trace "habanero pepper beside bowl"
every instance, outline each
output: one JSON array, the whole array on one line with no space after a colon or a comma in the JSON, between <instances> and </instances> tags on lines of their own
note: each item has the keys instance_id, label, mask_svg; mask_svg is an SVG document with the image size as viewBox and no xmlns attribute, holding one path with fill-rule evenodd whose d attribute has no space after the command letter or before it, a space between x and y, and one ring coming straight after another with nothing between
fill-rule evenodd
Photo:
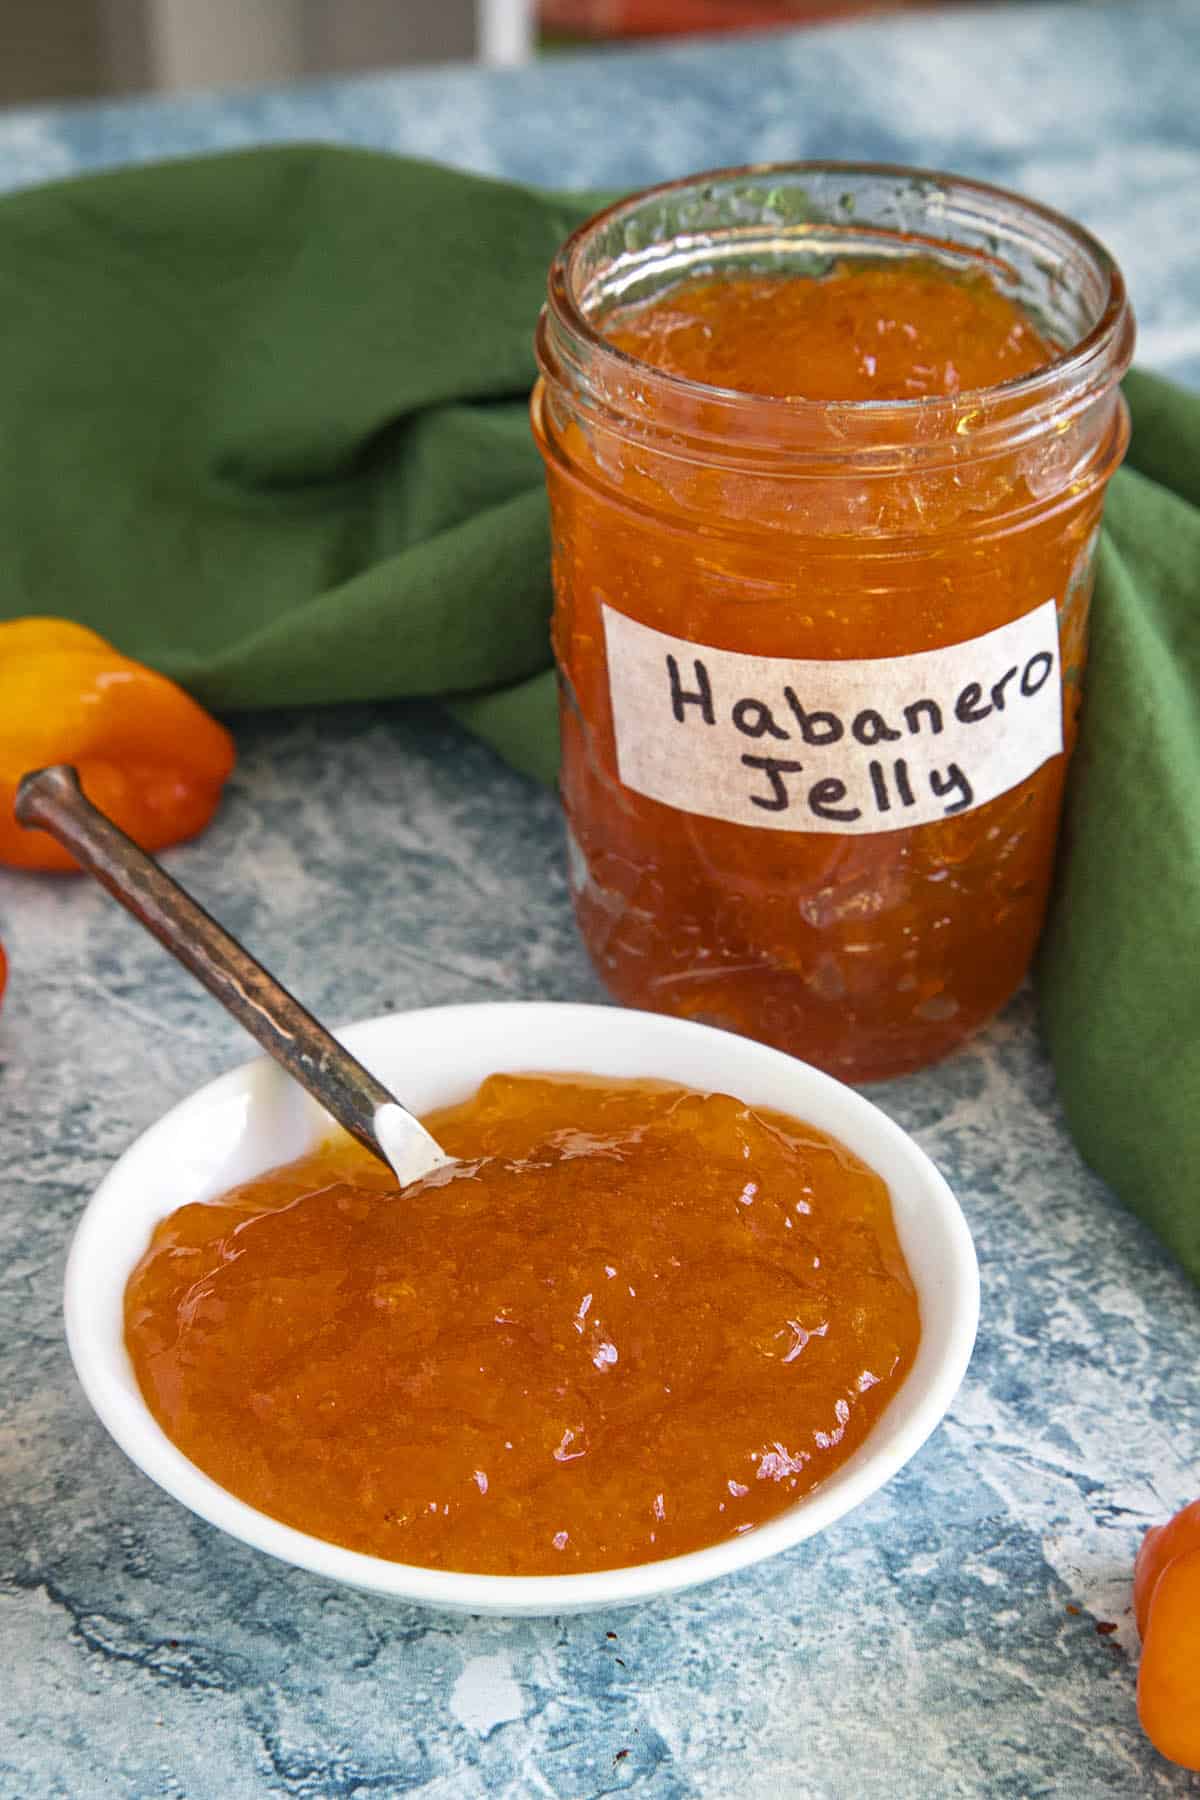
<instances>
[{"instance_id":1,"label":"habanero pepper beside bowl","mask_svg":"<svg viewBox=\"0 0 1200 1800\"><path fill-rule=\"evenodd\" d=\"M197 835L210 822L237 756L230 733L172 680L125 655L91 629L65 618L30 616L0 621L0 865L36 871L79 872L74 857L47 832L23 828L13 810L22 775L51 764L68 763L76 769L85 793L146 851L154 852Z\"/></svg>"},{"instance_id":2,"label":"habanero pepper beside bowl","mask_svg":"<svg viewBox=\"0 0 1200 1800\"><path fill-rule=\"evenodd\" d=\"M617 999L750 1034L852 1081L900 1075L946 1055L1008 1000L1027 969L1046 908L1067 761L1075 735L1103 489L1128 445L1128 417L1117 385L1132 356L1133 323L1120 274L1101 246L1066 218L1010 194L945 175L882 167L814 164L722 172L651 190L604 211L569 238L553 265L539 333L533 424L547 469L554 543L555 647L561 680L562 778L572 887L580 926L598 970Z\"/></svg>"}]
</instances>

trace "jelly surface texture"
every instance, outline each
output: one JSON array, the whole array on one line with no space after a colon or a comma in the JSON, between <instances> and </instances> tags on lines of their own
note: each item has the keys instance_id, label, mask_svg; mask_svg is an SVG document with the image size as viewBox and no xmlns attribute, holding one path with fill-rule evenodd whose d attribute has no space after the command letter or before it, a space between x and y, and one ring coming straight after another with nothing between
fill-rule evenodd
<instances>
[{"instance_id":1,"label":"jelly surface texture","mask_svg":"<svg viewBox=\"0 0 1200 1800\"><path fill-rule=\"evenodd\" d=\"M1022 312L981 273L954 277L933 261L914 259L882 266L845 265L820 279L745 277L690 283L649 304L613 311L604 321L607 341L655 367L705 384L764 395L828 401L905 400L983 388L1041 367L1054 352Z\"/></svg>"},{"instance_id":2,"label":"jelly surface texture","mask_svg":"<svg viewBox=\"0 0 1200 1800\"><path fill-rule=\"evenodd\" d=\"M808 1126L720 1095L702 1096L660 1084L495 1076L472 1099L427 1121L460 1163L396 1194L384 1169L344 1139L208 1204L188 1205L161 1222L126 1291L126 1339L143 1393L164 1430L195 1464L250 1505L319 1537L394 1560L454 1570L525 1575L577 1572L658 1560L750 1530L808 1492L859 1446L909 1370L920 1338L918 1303L896 1238L886 1184L841 1146Z\"/></svg>"},{"instance_id":3,"label":"jelly surface texture","mask_svg":"<svg viewBox=\"0 0 1200 1800\"><path fill-rule=\"evenodd\" d=\"M620 391L621 423L600 403L584 417L564 390L544 389L533 414L547 464L554 527L556 652L562 677L562 791L570 829L572 890L582 931L598 971L619 1000L717 1024L775 1044L852 1081L895 1076L944 1056L1007 1001L1027 969L1047 903L1066 760L1058 750L995 796L977 794L938 717L967 735L1022 731L1019 682L1043 679L1042 705L1061 703L1063 751L1074 745L1101 486L1071 433L1050 423L974 454L973 437L986 413L977 396L1039 368L1058 353L991 278L913 255L875 264L839 263L821 275L733 275L692 281L594 320L606 341L638 362L611 358L592 379ZM682 765L681 741L725 742L756 817L743 824L702 800L691 809L621 778L606 641L613 613L696 648L662 661L662 707L641 726L640 762ZM1057 611L1056 653L954 688L937 710L907 685L900 659L975 643L1051 604ZM830 726L813 666L877 668L883 702ZM887 452L858 461L842 447L839 405L916 402L878 427ZM656 431L653 369L689 380L697 436ZM722 687L704 649L779 660L768 692ZM770 449L781 401L812 404L812 457ZM856 791L828 739L837 728L845 748L864 747ZM788 661L810 669L801 692Z\"/></svg>"}]
</instances>

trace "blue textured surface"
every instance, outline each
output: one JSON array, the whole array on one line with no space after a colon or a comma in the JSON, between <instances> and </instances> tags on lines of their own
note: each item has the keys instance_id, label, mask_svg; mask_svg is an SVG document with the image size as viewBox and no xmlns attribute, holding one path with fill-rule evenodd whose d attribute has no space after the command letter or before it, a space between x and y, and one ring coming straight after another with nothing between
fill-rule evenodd
<instances>
[{"instance_id":1,"label":"blue textured surface","mask_svg":"<svg viewBox=\"0 0 1200 1800\"><path fill-rule=\"evenodd\" d=\"M1063 1132L1026 1000L951 1064L879 1093L947 1171L975 1230L984 1277L983 1326L971 1373L948 1421L899 1479L846 1522L774 1563L686 1597L613 1616L512 1624L450 1620L353 1595L258 1557L193 1519L131 1469L87 1412L66 1359L58 1303L66 1239L84 1200L114 1157L171 1102L245 1054L238 1030L97 891L80 883L0 875L0 929L14 967L0 1026L0 1107L7 1181L0 1236L0 1794L45 1797L419 1794L426 1800L631 1793L653 1800L929 1800L933 1796L1139 1796L1200 1791L1151 1752L1136 1726L1129 1570L1143 1527L1196 1495L1200 1420L1200 1309L1195 1292L1154 1242L1084 1170ZM550 63L511 76L448 70L261 95L0 116L0 183L14 186L116 162L275 139L323 137L407 150L556 185L622 184L745 159L839 153L921 161L1000 179L1076 214L1108 240L1126 269L1142 324L1141 361L1200 382L1200 9L1188 0L1110 7L1028 7L883 22L768 40ZM425 709L376 708L239 723L240 766L217 825L168 861L323 1014L342 1019L415 1004L496 997L598 997L568 913L556 805Z\"/></svg>"}]
</instances>

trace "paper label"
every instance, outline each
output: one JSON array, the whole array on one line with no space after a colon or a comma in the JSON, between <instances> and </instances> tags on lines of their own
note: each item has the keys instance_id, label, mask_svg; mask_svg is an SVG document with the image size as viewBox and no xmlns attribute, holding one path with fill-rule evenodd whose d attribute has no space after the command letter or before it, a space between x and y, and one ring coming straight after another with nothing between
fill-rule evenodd
<instances>
[{"instance_id":1,"label":"paper label","mask_svg":"<svg viewBox=\"0 0 1200 1800\"><path fill-rule=\"evenodd\" d=\"M619 779L628 788L674 808L744 825L799 832L866 834L933 822L975 809L1019 784L1063 749L1061 673L1055 601L1049 600L1026 616L971 640L908 656L855 660L800 660L738 654L670 636L602 606Z\"/></svg>"}]
</instances>

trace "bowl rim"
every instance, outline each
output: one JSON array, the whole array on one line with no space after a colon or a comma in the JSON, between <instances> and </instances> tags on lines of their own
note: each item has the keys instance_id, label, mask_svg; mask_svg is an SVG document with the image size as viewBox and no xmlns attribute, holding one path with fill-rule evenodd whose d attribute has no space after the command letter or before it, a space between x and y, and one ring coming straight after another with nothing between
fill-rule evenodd
<instances>
[{"instance_id":1,"label":"bowl rim","mask_svg":"<svg viewBox=\"0 0 1200 1800\"><path fill-rule=\"evenodd\" d=\"M881 1147L887 1167L873 1164L890 1184L899 1168L920 1182L923 1203L942 1240L944 1287L951 1299L945 1349L903 1423L869 1452L895 1400L851 1459L792 1506L755 1529L678 1556L608 1569L560 1575L506 1576L434 1569L385 1559L325 1541L273 1518L234 1496L188 1460L160 1428L140 1394L121 1335L103 1330L92 1270L104 1259L107 1228L136 1162L167 1148L190 1114L222 1100L246 1096L258 1076L292 1084L262 1056L242 1063L190 1093L135 1138L97 1186L77 1224L66 1263L63 1304L68 1345L80 1385L101 1423L135 1466L191 1512L251 1547L320 1576L375 1593L445 1610L510 1616L543 1615L628 1604L698 1585L764 1560L823 1530L874 1494L918 1451L944 1417L963 1379L974 1347L979 1307L978 1264L969 1228L948 1182L913 1138L866 1096L783 1051L693 1021L604 1005L547 1001L482 1001L379 1014L338 1028L336 1034L368 1062L381 1041L424 1025L471 1033L485 1012L496 1029L499 1055L506 1023L575 1028L584 1051L589 1027L659 1039L647 1047L645 1075L672 1076L657 1064L675 1043L722 1039L718 1055L761 1067L788 1065L809 1098L795 1102L797 1115L838 1136L822 1110L852 1120ZM914 1274L923 1315L928 1294ZM512 1072L539 1066L517 1058ZM134 1264L124 1262L121 1292ZM908 1392L916 1366L896 1394Z\"/></svg>"}]
</instances>

